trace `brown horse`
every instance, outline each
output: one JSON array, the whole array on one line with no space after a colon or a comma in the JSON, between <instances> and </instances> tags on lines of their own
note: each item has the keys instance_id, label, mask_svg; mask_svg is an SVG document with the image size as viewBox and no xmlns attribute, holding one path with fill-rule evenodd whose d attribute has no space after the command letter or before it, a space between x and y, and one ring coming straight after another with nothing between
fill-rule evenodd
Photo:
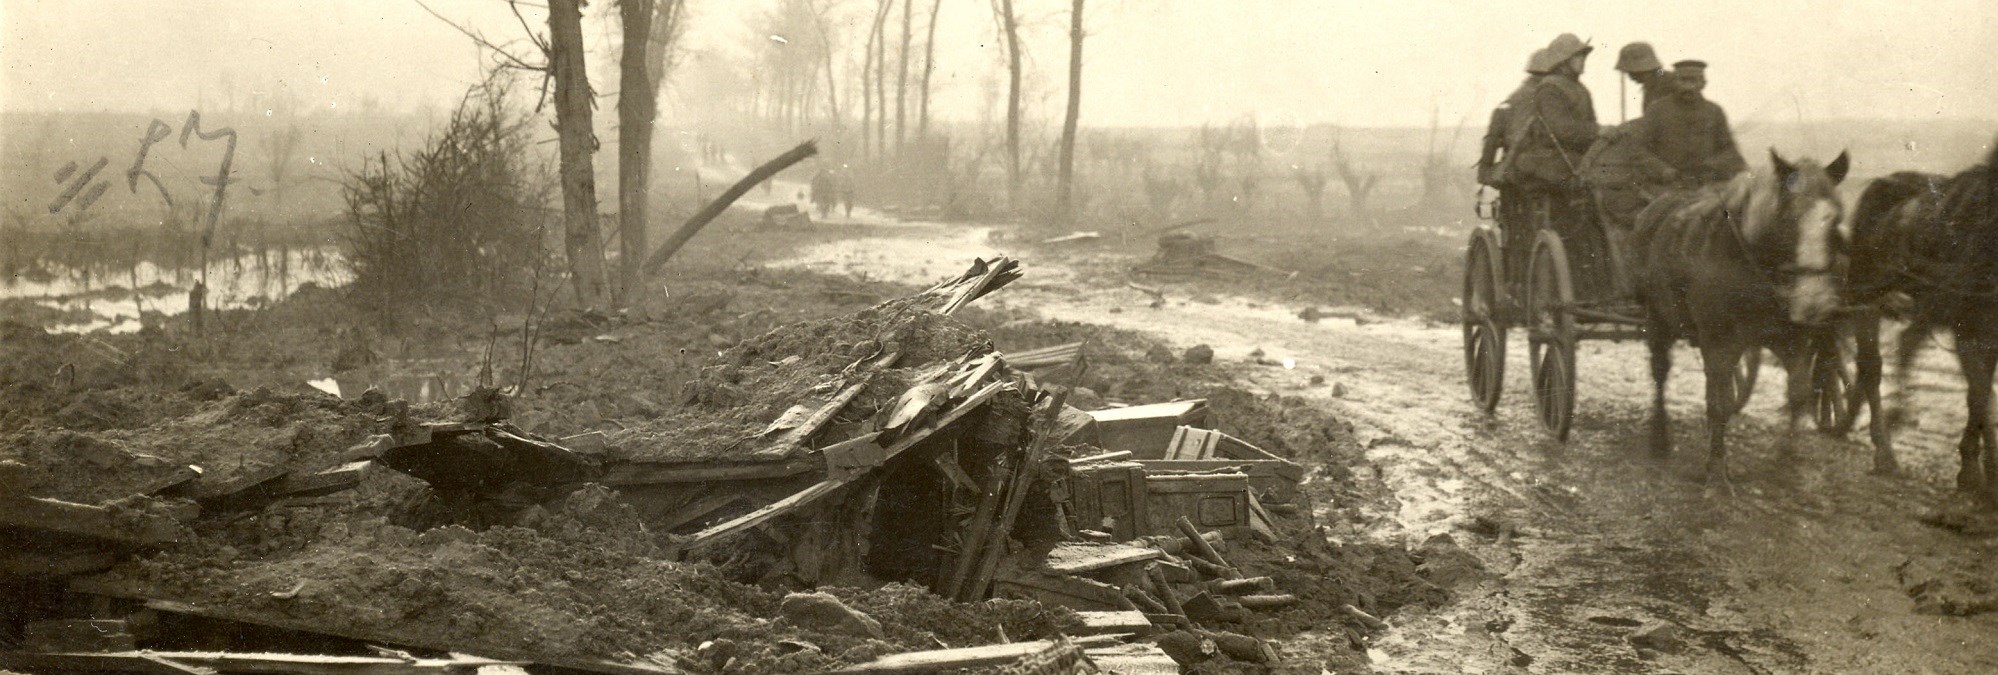
<instances>
[{"instance_id":1,"label":"brown horse","mask_svg":"<svg viewBox=\"0 0 1998 675\"><path fill-rule=\"evenodd\" d=\"M1682 337L1701 350L1705 374L1710 447L1706 469L1709 483L1727 487L1726 427L1734 412L1733 369L1746 351L1767 347L1781 359L1788 373L1789 447L1810 392L1810 347L1828 330L1824 325L1840 306L1842 239L1838 226L1843 209L1834 189L1850 166L1846 153L1822 167L1809 159L1790 164L1771 149L1772 172L1744 172L1725 182L1663 196L1640 213L1631 240L1631 280L1646 316L1655 396L1650 430L1652 450L1661 456L1670 452L1665 386L1671 367L1671 346Z\"/></svg>"},{"instance_id":2,"label":"brown horse","mask_svg":"<svg viewBox=\"0 0 1998 675\"><path fill-rule=\"evenodd\" d=\"M1916 354L1934 330L1950 330L1967 387L1967 422L1959 446L1958 487L1998 503L1998 438L1990 422L1994 365L1998 365L1998 145L1985 163L1951 176L1902 171L1874 181L1865 189L1853 213L1850 270L1854 304L1871 303L1880 309L1855 318L1857 385L1854 396L1864 396L1874 421L1872 425L1876 473L1896 472L1889 425L1881 415L1879 329L1882 312L1909 322L1897 345L1895 413L1906 411L1907 381Z\"/></svg>"}]
</instances>

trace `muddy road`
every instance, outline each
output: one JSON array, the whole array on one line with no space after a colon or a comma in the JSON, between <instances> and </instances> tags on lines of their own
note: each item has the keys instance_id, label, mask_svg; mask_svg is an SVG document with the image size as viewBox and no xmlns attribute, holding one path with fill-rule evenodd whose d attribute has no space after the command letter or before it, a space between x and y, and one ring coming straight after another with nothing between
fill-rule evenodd
<instances>
[{"instance_id":1,"label":"muddy road","mask_svg":"<svg viewBox=\"0 0 1998 675\"><path fill-rule=\"evenodd\" d=\"M1967 532L1924 523L1962 506L1949 490L1956 463L1951 430L1962 423L1961 404L1943 385L1929 385L1920 429L1902 439L1903 477L1868 476L1870 445L1808 434L1787 456L1775 450L1783 372L1768 364L1734 440L1735 496L1709 499L1700 482L1704 437L1697 352L1681 348L1671 382L1676 452L1666 460L1650 459L1642 436L1650 385L1641 344L1590 343L1580 348L1577 423L1570 443L1555 443L1537 426L1526 385L1524 336L1511 335L1505 396L1496 417L1476 412L1465 390L1457 327L1333 310L1334 319L1300 320L1297 308L1208 295L1191 285L1166 286L1163 307L1135 288L1076 281L1133 261L1015 243L1004 228L881 222L876 236L812 248L785 265L922 283L957 271L973 256L1002 253L1023 259L1029 275L991 303L1062 319L1146 332L1180 348L1206 344L1257 388L1308 397L1353 423L1368 449L1372 473L1398 496L1398 507L1339 531L1413 545L1433 536L1448 535L1479 557L1486 570L1457 581L1448 607L1401 612L1369 651L1379 672L1998 673L1998 618L1990 594L1998 580L1998 538L1973 522Z\"/></svg>"}]
</instances>

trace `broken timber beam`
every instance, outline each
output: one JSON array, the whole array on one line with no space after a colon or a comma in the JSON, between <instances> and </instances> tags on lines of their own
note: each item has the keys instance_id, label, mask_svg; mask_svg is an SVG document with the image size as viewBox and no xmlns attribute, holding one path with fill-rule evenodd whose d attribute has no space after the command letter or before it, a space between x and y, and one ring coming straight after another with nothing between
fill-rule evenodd
<instances>
[{"instance_id":1,"label":"broken timber beam","mask_svg":"<svg viewBox=\"0 0 1998 675\"><path fill-rule=\"evenodd\" d=\"M1021 464L1016 470L995 530L985 540L978 566L961 591L960 600L971 601L981 598L985 593L1001 555L1006 549L1005 542L1024 503L1029 490L1041 471L1041 462L1052 443L1052 431L1071 390L1065 387L1056 389L1038 413L1039 417L1035 425L1035 436L1022 457Z\"/></svg>"},{"instance_id":2,"label":"broken timber beam","mask_svg":"<svg viewBox=\"0 0 1998 675\"><path fill-rule=\"evenodd\" d=\"M693 535L678 546L683 550L693 550L710 544L722 537L742 531L810 503L868 474L855 474L836 478L831 478L806 488L797 493L745 515L711 527ZM884 461L917 444L939 430L957 421L972 411L981 407L1000 391L1011 385L1003 382L995 382L987 385L968 397L949 412L925 427L906 434L884 449Z\"/></svg>"},{"instance_id":3,"label":"broken timber beam","mask_svg":"<svg viewBox=\"0 0 1998 675\"><path fill-rule=\"evenodd\" d=\"M924 673L989 667L1009 664L1056 647L1058 642L1050 640L1036 641L906 653L887 656L832 672L851 675L864 674L871 675L897 673ZM1091 642L1085 638L1072 641L1078 645Z\"/></svg>"},{"instance_id":4,"label":"broken timber beam","mask_svg":"<svg viewBox=\"0 0 1998 675\"><path fill-rule=\"evenodd\" d=\"M81 504L39 497L0 497L0 526L57 533L138 545L150 545L168 542L177 537L178 525L172 518L152 513L120 513L103 506Z\"/></svg>"},{"instance_id":5,"label":"broken timber beam","mask_svg":"<svg viewBox=\"0 0 1998 675\"><path fill-rule=\"evenodd\" d=\"M809 458L795 458L784 462L725 464L702 462L635 462L614 464L607 467L601 480L606 486L617 486L692 483L784 478L808 473L822 466L822 462Z\"/></svg>"}]
</instances>

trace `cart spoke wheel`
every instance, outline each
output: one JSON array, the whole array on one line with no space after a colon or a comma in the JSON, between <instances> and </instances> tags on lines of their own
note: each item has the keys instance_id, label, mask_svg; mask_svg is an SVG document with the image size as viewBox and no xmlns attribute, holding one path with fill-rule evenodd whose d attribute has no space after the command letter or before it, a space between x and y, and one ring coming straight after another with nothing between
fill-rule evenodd
<instances>
[{"instance_id":1,"label":"cart spoke wheel","mask_svg":"<svg viewBox=\"0 0 1998 675\"><path fill-rule=\"evenodd\" d=\"M1526 303L1529 326L1529 363L1536 404L1543 426L1559 440L1566 441L1572 426L1575 401L1575 351L1577 332L1573 312L1574 294L1568 259L1560 238L1551 231L1542 231L1536 243L1529 267Z\"/></svg>"},{"instance_id":2,"label":"cart spoke wheel","mask_svg":"<svg viewBox=\"0 0 1998 675\"><path fill-rule=\"evenodd\" d=\"M1462 326L1467 378L1474 404L1487 413L1494 412L1502 392L1505 351L1505 328L1497 316L1498 298L1498 272L1488 238L1474 235L1467 256L1464 284Z\"/></svg>"}]
</instances>

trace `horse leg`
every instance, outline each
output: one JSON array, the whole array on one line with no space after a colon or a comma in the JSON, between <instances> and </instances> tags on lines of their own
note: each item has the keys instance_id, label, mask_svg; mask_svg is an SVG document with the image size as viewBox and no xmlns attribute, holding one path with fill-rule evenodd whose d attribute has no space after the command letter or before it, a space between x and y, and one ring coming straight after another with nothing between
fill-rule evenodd
<instances>
[{"instance_id":1,"label":"horse leg","mask_svg":"<svg viewBox=\"0 0 1998 675\"><path fill-rule=\"evenodd\" d=\"M1727 426L1733 413L1734 388L1733 373L1743 353L1748 346L1742 338L1736 335L1708 335L1703 341L1702 354L1706 388L1706 413L1709 429L1709 452L1706 470L1706 479L1709 486L1723 488L1733 495L1733 489L1726 465L1726 436Z\"/></svg>"},{"instance_id":2,"label":"horse leg","mask_svg":"<svg viewBox=\"0 0 1998 675\"><path fill-rule=\"evenodd\" d=\"M1669 430L1669 416L1666 403L1666 386L1672 363L1671 353L1674 341L1662 322L1653 321L1647 331L1647 343L1650 350L1651 375L1654 382L1653 408L1650 424L1650 444L1653 455L1662 458L1671 453L1671 440Z\"/></svg>"},{"instance_id":3,"label":"horse leg","mask_svg":"<svg viewBox=\"0 0 1998 675\"><path fill-rule=\"evenodd\" d=\"M1932 327L1920 317L1910 320L1899 335L1896 346L1896 357L1895 386L1885 425L1895 427L1907 424L1912 420L1912 413L1909 405L1910 391L1909 387L1915 360L1923 344L1929 336Z\"/></svg>"},{"instance_id":4,"label":"horse leg","mask_svg":"<svg viewBox=\"0 0 1998 675\"><path fill-rule=\"evenodd\" d=\"M1786 456L1795 451L1802 419L1808 414L1814 394L1815 383L1813 357L1820 347L1822 340L1830 338L1824 334L1816 334L1806 339L1782 342L1771 349L1782 362L1786 376L1786 395L1783 407L1786 425L1784 434L1779 442L1779 450Z\"/></svg>"},{"instance_id":5,"label":"horse leg","mask_svg":"<svg viewBox=\"0 0 1998 675\"><path fill-rule=\"evenodd\" d=\"M1967 388L1967 421L1963 437L1959 443L1960 465L1957 481L1958 490L1975 493L1991 487L1987 478L1989 471L1983 466L1992 450L1990 420L1994 362L1998 360L1998 350L1976 330L1966 328L1957 332L1957 349Z\"/></svg>"},{"instance_id":6,"label":"horse leg","mask_svg":"<svg viewBox=\"0 0 1998 675\"><path fill-rule=\"evenodd\" d=\"M1879 334L1881 319L1877 313L1868 312L1852 320L1852 327L1855 338L1856 379L1854 388L1849 394L1849 407L1856 412L1848 417L1847 427L1856 422L1859 399L1863 397L1867 408L1871 440L1874 446L1874 473L1881 475L1893 475L1898 473L1898 466L1893 453L1890 429L1883 416L1881 393L1882 363Z\"/></svg>"}]
</instances>

